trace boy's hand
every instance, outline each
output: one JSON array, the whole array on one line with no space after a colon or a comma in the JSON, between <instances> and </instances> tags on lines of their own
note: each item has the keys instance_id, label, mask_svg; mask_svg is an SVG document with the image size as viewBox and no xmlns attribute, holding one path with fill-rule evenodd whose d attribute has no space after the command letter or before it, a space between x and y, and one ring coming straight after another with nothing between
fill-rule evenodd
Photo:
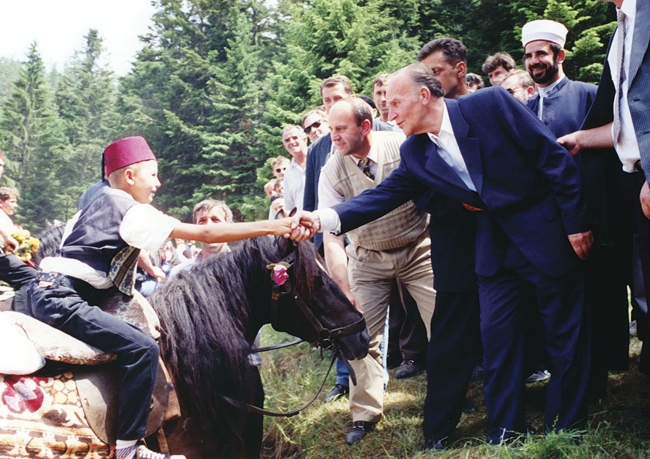
<instances>
[{"instance_id":1,"label":"boy's hand","mask_svg":"<svg viewBox=\"0 0 650 459\"><path fill-rule=\"evenodd\" d=\"M278 236L282 236L288 238L291 231L291 217L283 218L272 220L273 224L273 235Z\"/></svg>"}]
</instances>

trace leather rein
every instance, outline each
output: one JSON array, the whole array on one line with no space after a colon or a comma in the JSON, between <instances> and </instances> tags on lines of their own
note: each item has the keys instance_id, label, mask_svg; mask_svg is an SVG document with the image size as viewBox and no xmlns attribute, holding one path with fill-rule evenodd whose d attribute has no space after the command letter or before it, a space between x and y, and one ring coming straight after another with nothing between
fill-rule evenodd
<instances>
[{"instance_id":1,"label":"leather rein","mask_svg":"<svg viewBox=\"0 0 650 459\"><path fill-rule=\"evenodd\" d=\"M274 417L293 417L311 405L320 395L336 359L341 352L334 340L346 336L363 331L366 327L365 320L363 316L357 322L331 330L323 326L319 320L295 288L296 282L292 282L294 277L290 273L290 278L282 285L273 284L271 294L271 323L275 324L280 316L279 305L281 297L285 295L292 295L301 312L309 322L318 337L311 345L333 350L330 364L326 374L318 390L312 399L301 407L285 412L275 412L222 395L223 399L235 407L246 408L249 412ZM252 353L273 350L297 344L303 341L299 339L290 343L267 347L253 350ZM294 251L282 260L293 267L296 255ZM351 381L356 385L356 375L347 361L343 358L350 372Z\"/></svg>"}]
</instances>

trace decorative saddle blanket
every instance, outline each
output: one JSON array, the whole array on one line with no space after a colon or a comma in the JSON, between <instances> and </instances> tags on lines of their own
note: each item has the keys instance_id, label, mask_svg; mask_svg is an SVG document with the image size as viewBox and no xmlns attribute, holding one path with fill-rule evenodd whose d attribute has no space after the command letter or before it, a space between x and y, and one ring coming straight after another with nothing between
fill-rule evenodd
<instances>
[{"instance_id":1,"label":"decorative saddle blanket","mask_svg":"<svg viewBox=\"0 0 650 459\"><path fill-rule=\"evenodd\" d=\"M55 377L0 375L0 459L7 457L77 457L94 458L109 457L111 452L105 443L114 444L117 397L120 378L113 364L97 366L80 366ZM77 365L98 365L113 361L117 357L113 354L103 352L24 314L4 311L0 313L22 331L32 342L40 354L47 359ZM117 294L108 301L102 309L142 329L156 340L160 335L158 318L146 299L138 294L133 297ZM146 435L154 433L164 421L180 416L180 410L173 386L166 370L161 362L155 387Z\"/></svg>"}]
</instances>

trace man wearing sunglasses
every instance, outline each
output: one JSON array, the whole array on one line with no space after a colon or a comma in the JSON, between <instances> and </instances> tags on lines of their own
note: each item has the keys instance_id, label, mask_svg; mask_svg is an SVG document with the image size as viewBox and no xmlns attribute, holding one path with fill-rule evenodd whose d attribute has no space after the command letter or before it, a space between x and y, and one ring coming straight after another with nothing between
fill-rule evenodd
<instances>
[{"instance_id":1,"label":"man wearing sunglasses","mask_svg":"<svg viewBox=\"0 0 650 459\"><path fill-rule=\"evenodd\" d=\"M536 94L537 90L534 82L528 73L523 70L512 70L506 74L506 76L501 83L500 86L507 90L514 97L521 102L524 103L531 97Z\"/></svg>"},{"instance_id":2,"label":"man wearing sunglasses","mask_svg":"<svg viewBox=\"0 0 650 459\"><path fill-rule=\"evenodd\" d=\"M308 112L302 117L302 124L305 133L308 137L312 145L322 136L329 133L329 128L327 120L327 114L324 110L319 108Z\"/></svg>"}]
</instances>

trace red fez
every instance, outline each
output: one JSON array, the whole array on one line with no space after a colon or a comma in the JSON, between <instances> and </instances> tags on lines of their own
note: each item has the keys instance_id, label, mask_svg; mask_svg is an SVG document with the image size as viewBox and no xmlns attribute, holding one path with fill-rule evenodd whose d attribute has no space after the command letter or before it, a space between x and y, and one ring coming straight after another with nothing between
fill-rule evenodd
<instances>
[{"instance_id":1,"label":"red fez","mask_svg":"<svg viewBox=\"0 0 650 459\"><path fill-rule=\"evenodd\" d=\"M104 151L104 157L106 172L107 176L116 170L136 163L151 160L156 160L155 156L144 138L139 136L125 138L117 141L106 147Z\"/></svg>"}]
</instances>

